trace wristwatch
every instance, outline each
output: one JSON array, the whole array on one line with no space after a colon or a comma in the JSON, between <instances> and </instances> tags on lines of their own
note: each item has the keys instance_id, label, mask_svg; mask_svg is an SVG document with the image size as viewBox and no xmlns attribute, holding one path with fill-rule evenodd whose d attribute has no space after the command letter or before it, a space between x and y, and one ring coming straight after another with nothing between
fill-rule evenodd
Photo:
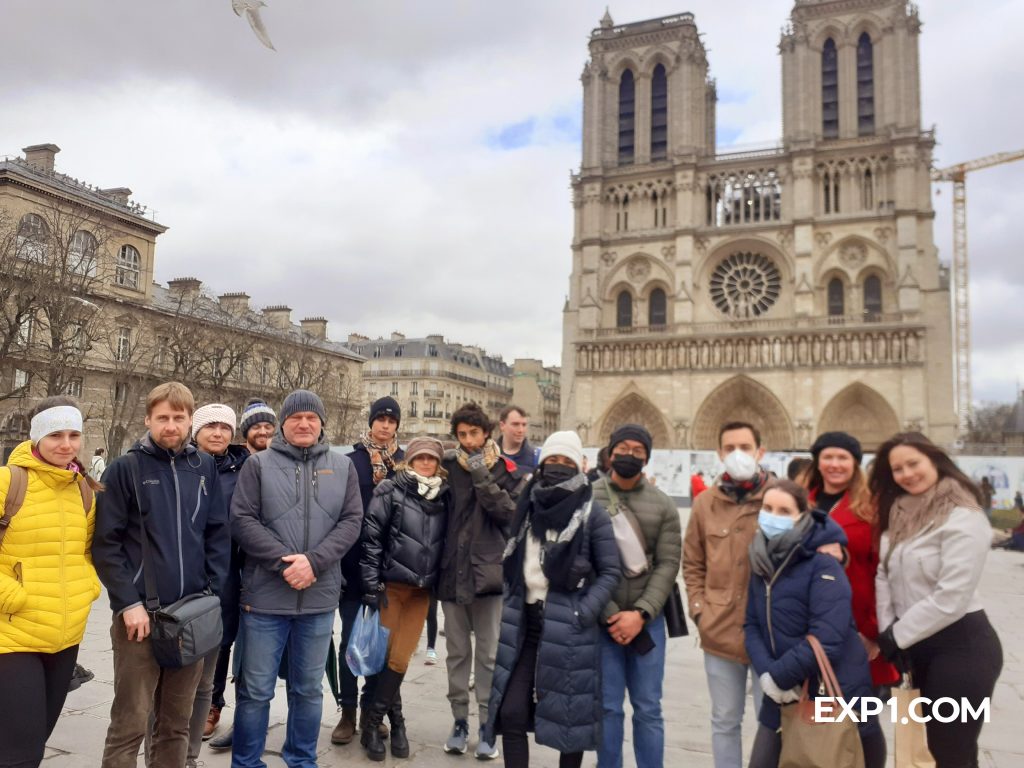
<instances>
[{"instance_id":1,"label":"wristwatch","mask_svg":"<svg viewBox=\"0 0 1024 768\"><path fill-rule=\"evenodd\" d=\"M651 618L650 614L644 609L637 609L641 616L644 622L648 622Z\"/></svg>"}]
</instances>

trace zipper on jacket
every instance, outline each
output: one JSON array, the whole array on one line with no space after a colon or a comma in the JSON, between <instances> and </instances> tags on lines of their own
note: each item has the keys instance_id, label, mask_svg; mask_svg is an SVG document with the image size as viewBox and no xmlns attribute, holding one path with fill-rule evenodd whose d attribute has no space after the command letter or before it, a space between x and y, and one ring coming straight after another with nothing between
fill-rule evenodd
<instances>
[{"instance_id":1,"label":"zipper on jacket","mask_svg":"<svg viewBox=\"0 0 1024 768\"><path fill-rule=\"evenodd\" d=\"M301 501L301 470L300 466L296 463L295 470L295 480L296 502Z\"/></svg>"},{"instance_id":2,"label":"zipper on jacket","mask_svg":"<svg viewBox=\"0 0 1024 768\"><path fill-rule=\"evenodd\" d=\"M194 524L200 510L202 496L206 495L206 489L205 476L200 477L200 485L197 491L196 505L191 519L191 523Z\"/></svg>"},{"instance_id":3,"label":"zipper on jacket","mask_svg":"<svg viewBox=\"0 0 1024 768\"><path fill-rule=\"evenodd\" d=\"M314 466L312 474L313 498L318 501L318 495L319 491L318 482L318 471Z\"/></svg>"},{"instance_id":4,"label":"zipper on jacket","mask_svg":"<svg viewBox=\"0 0 1024 768\"><path fill-rule=\"evenodd\" d=\"M179 598L184 595L184 573L182 543L182 515L180 487L175 462L175 457L171 456L170 463L175 488L176 506L176 513L178 541L179 581Z\"/></svg>"},{"instance_id":5,"label":"zipper on jacket","mask_svg":"<svg viewBox=\"0 0 1024 768\"><path fill-rule=\"evenodd\" d=\"M772 587L775 582L797 550L800 545L796 545L772 576L771 580L766 583L766 613L770 644L771 644L773 657L776 653L774 637L771 620L771 593Z\"/></svg>"},{"instance_id":6,"label":"zipper on jacket","mask_svg":"<svg viewBox=\"0 0 1024 768\"><path fill-rule=\"evenodd\" d=\"M304 523L303 554L307 552L309 548L310 499L308 493L303 493ZM304 475L308 467L308 449L303 449L303 457L302 472ZM303 598L305 589L298 592L297 609L301 613ZM297 466L297 472L300 470Z\"/></svg>"}]
</instances>

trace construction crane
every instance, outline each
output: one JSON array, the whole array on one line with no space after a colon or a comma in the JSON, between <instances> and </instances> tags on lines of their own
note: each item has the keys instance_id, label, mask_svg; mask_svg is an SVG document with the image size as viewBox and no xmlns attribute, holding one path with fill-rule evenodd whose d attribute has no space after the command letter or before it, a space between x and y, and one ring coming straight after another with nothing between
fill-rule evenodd
<instances>
[{"instance_id":1,"label":"construction crane","mask_svg":"<svg viewBox=\"0 0 1024 768\"><path fill-rule=\"evenodd\" d=\"M969 429L971 406L971 383L970 360L971 354L966 207L966 174L970 172L1018 160L1024 159L1024 149L1015 151L1002 152L940 169L933 169L930 176L933 181L948 181L953 183L953 255L955 374L958 433L958 438L965 438Z\"/></svg>"}]
</instances>

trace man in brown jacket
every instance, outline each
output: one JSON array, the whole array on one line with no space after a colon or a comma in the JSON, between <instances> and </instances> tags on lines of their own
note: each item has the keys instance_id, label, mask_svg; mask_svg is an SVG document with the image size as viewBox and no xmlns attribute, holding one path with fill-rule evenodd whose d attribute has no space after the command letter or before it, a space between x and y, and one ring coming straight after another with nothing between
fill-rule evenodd
<instances>
[{"instance_id":1,"label":"man in brown jacket","mask_svg":"<svg viewBox=\"0 0 1024 768\"><path fill-rule=\"evenodd\" d=\"M764 454L759 432L752 424L731 421L720 428L718 453L726 470L708 490L695 499L684 539L683 568L690 614L700 633L712 706L712 750L716 768L735 768L743 764L741 731L748 673L752 681L755 719L761 700L761 690L745 650L743 630L750 574L748 550L758 527L758 517L769 473L758 465Z\"/></svg>"}]
</instances>

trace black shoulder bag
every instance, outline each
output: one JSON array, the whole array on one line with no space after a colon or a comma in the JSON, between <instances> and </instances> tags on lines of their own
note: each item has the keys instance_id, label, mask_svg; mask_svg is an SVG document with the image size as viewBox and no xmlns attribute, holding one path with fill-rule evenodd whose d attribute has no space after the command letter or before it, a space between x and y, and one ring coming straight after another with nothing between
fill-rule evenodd
<instances>
[{"instance_id":1,"label":"black shoulder bag","mask_svg":"<svg viewBox=\"0 0 1024 768\"><path fill-rule=\"evenodd\" d=\"M187 595L165 608L160 606L149 546L149 537L142 508L143 501L138 480L140 472L136 453L128 453L132 483L139 508L140 531L146 599L145 603L150 620L150 642L153 654L158 665L165 668L179 668L192 665L220 646L223 632L220 599L209 591Z\"/></svg>"}]
</instances>

